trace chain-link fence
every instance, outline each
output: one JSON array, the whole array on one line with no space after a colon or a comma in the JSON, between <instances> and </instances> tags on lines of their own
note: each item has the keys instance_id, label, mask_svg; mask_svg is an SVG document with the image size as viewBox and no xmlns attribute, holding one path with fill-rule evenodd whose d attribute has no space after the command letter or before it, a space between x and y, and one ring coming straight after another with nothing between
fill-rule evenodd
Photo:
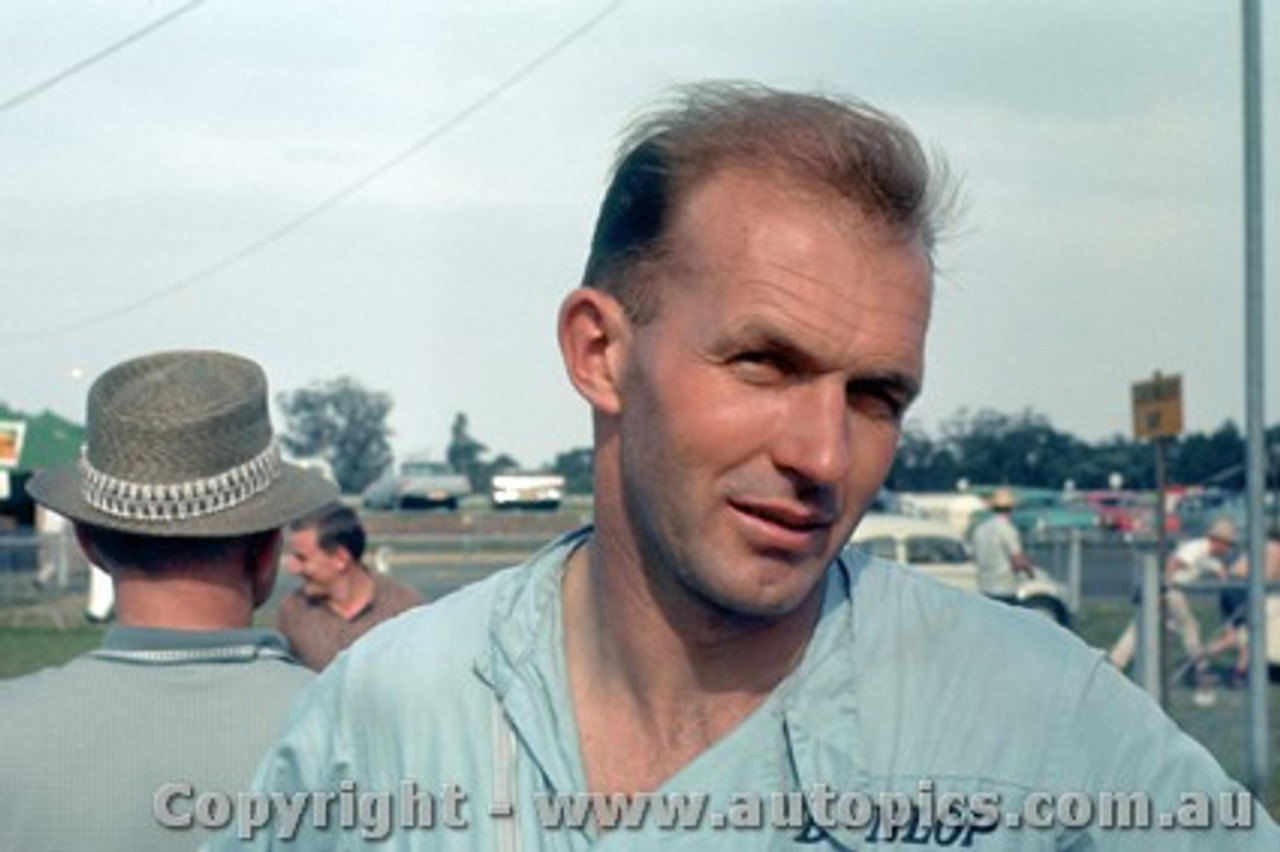
<instances>
[{"instance_id":1,"label":"chain-link fence","mask_svg":"<svg viewBox=\"0 0 1280 852\"><path fill-rule=\"evenodd\" d=\"M0 619L4 623L42 622L65 626L70 598L83 600L88 588L88 565L80 552L71 532L42 533L23 528L0 529Z\"/></svg>"}]
</instances>

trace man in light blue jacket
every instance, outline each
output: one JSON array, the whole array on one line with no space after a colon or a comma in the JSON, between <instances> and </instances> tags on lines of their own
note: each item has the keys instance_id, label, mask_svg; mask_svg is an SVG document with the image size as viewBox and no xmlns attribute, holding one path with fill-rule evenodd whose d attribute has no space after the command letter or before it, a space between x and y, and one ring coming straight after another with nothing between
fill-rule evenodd
<instances>
[{"instance_id":1,"label":"man in light blue jacket","mask_svg":"<svg viewBox=\"0 0 1280 852\"><path fill-rule=\"evenodd\" d=\"M592 409L595 440L595 525L556 541L529 562L374 631L335 662L300 701L223 839L221 848L345 848L549 850L624 849L1277 849L1280 833L1249 795L1094 652L1054 625L844 549L890 467L906 409L921 389L936 240L951 192L906 127L866 104L742 85L701 85L636 126L625 144L598 220L582 286L564 299L557 328L567 374Z\"/></svg>"}]
</instances>

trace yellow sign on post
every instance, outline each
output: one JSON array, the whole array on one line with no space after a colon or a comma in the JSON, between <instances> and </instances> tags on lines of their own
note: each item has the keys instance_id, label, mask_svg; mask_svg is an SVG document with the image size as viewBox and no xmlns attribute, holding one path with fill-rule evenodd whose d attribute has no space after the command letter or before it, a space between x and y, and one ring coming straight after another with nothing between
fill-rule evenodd
<instances>
[{"instance_id":1,"label":"yellow sign on post","mask_svg":"<svg viewBox=\"0 0 1280 852\"><path fill-rule=\"evenodd\" d=\"M1181 376L1164 377L1157 373L1151 380L1134 383L1132 387L1133 413L1133 432L1136 439L1175 437L1183 431Z\"/></svg>"}]
</instances>

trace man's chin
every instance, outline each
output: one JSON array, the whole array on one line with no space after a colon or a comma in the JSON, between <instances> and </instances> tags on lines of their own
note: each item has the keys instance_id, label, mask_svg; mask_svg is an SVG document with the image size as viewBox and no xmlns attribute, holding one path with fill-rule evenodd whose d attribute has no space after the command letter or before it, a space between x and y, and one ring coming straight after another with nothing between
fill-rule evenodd
<instances>
[{"instance_id":1,"label":"man's chin","mask_svg":"<svg viewBox=\"0 0 1280 852\"><path fill-rule=\"evenodd\" d=\"M743 621L754 621L762 624L784 620L799 610L816 595L820 595L826 575L826 570L815 570L805 583L798 585L790 584L737 591L723 590L718 594L712 592L705 596L725 615Z\"/></svg>"},{"instance_id":2,"label":"man's chin","mask_svg":"<svg viewBox=\"0 0 1280 852\"><path fill-rule=\"evenodd\" d=\"M324 602L328 596L324 590L306 587L305 586L300 589L302 595L309 603L316 604Z\"/></svg>"}]
</instances>

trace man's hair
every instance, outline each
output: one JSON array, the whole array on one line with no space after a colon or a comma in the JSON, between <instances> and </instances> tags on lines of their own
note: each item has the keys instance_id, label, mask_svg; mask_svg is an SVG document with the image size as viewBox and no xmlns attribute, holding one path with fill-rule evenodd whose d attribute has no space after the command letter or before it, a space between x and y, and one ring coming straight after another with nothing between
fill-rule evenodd
<instances>
[{"instance_id":1,"label":"man's hair","mask_svg":"<svg viewBox=\"0 0 1280 852\"><path fill-rule=\"evenodd\" d=\"M598 215L582 284L608 292L621 302L633 322L642 323L653 318L659 301L649 273L664 258L672 216L695 186L726 168L741 167L778 177L815 192L825 191L845 200L903 241L918 239L931 254L955 195L943 164L932 166L911 131L901 121L860 101L824 95L790 93L746 83L704 83L677 89L675 102L638 119L626 134Z\"/></svg>"},{"instance_id":2,"label":"man's hair","mask_svg":"<svg viewBox=\"0 0 1280 852\"><path fill-rule=\"evenodd\" d=\"M77 524L105 570L111 571L128 569L154 575L163 573L167 569L212 567L238 558L240 553L266 547L277 530L273 529L261 532L229 537L167 537L138 534L85 524Z\"/></svg>"},{"instance_id":3,"label":"man's hair","mask_svg":"<svg viewBox=\"0 0 1280 852\"><path fill-rule=\"evenodd\" d=\"M289 524L290 533L311 529L315 529L318 546L327 553L332 553L340 546L346 549L353 559L358 562L363 558L366 542L366 534L364 528L355 511L343 503L333 502Z\"/></svg>"}]
</instances>

